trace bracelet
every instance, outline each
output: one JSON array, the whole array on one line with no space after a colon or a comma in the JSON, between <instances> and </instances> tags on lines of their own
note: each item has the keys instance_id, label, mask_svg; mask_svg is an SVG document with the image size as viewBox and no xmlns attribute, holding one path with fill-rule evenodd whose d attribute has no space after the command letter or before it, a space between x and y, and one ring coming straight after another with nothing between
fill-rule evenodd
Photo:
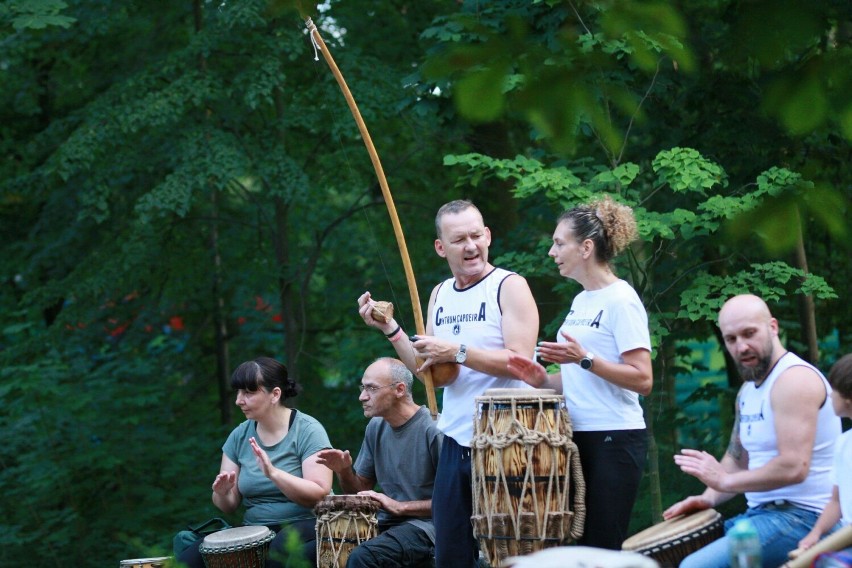
<instances>
[{"instance_id":1,"label":"bracelet","mask_svg":"<svg viewBox=\"0 0 852 568\"><path fill-rule=\"evenodd\" d=\"M384 335L389 339L395 335L400 331L401 331L401 325L398 325L396 329L392 332Z\"/></svg>"},{"instance_id":2,"label":"bracelet","mask_svg":"<svg viewBox=\"0 0 852 568\"><path fill-rule=\"evenodd\" d=\"M390 342L396 342L405 337L405 336L400 327L394 335L388 338Z\"/></svg>"}]
</instances>

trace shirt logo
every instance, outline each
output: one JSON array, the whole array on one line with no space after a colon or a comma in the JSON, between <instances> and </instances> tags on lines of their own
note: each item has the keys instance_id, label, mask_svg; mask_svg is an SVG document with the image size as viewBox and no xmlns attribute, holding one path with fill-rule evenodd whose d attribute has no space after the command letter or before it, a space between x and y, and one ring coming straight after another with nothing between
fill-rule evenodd
<instances>
[{"instance_id":1,"label":"shirt logo","mask_svg":"<svg viewBox=\"0 0 852 568\"><path fill-rule=\"evenodd\" d=\"M444 310L443 305L436 310L434 324L435 326L448 325L452 325L456 326L462 323L467 322L486 321L486 303L482 302L479 308L478 312L455 314L444 316ZM454 333L456 333L454 328Z\"/></svg>"},{"instance_id":2,"label":"shirt logo","mask_svg":"<svg viewBox=\"0 0 852 568\"><path fill-rule=\"evenodd\" d=\"M600 328L600 326L603 314L603 310L599 311L597 315L593 318L572 318L574 311L570 310L566 316L564 323L569 326L574 326L578 327L585 326L596 328Z\"/></svg>"},{"instance_id":3,"label":"shirt logo","mask_svg":"<svg viewBox=\"0 0 852 568\"><path fill-rule=\"evenodd\" d=\"M746 430L745 435L750 437L751 433L752 424L758 422L763 422L765 419L763 411L763 402L761 402L761 406L758 412L750 414L743 414L742 411L745 404L741 401L740 406L740 421L741 425L746 425Z\"/></svg>"}]
</instances>

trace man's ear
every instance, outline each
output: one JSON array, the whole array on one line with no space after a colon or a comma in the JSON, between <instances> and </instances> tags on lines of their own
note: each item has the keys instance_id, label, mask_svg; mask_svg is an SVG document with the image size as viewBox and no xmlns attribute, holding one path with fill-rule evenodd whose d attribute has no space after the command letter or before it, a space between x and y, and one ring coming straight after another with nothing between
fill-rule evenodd
<instances>
[{"instance_id":1,"label":"man's ear","mask_svg":"<svg viewBox=\"0 0 852 568\"><path fill-rule=\"evenodd\" d=\"M442 243L441 239L436 239L434 242L435 250L438 255L442 258L446 258L446 252Z\"/></svg>"}]
</instances>

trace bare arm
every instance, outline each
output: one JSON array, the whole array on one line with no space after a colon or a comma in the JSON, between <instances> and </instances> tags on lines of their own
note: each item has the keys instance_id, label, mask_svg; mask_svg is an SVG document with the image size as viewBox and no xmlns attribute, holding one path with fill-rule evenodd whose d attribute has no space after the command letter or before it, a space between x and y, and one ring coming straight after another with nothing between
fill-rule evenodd
<instances>
[{"instance_id":1,"label":"bare arm","mask_svg":"<svg viewBox=\"0 0 852 568\"><path fill-rule=\"evenodd\" d=\"M431 516L431 506L432 500L404 501L398 501L391 498L385 494L370 490L359 492L359 495L369 496L378 502L382 509L395 516L426 517Z\"/></svg>"},{"instance_id":2,"label":"bare arm","mask_svg":"<svg viewBox=\"0 0 852 568\"><path fill-rule=\"evenodd\" d=\"M212 486L212 500L215 506L225 513L233 513L237 509L241 502L242 497L237 486L237 481L240 469L238 465L229 458L223 452L220 468L220 472L215 479Z\"/></svg>"},{"instance_id":3,"label":"bare arm","mask_svg":"<svg viewBox=\"0 0 852 568\"><path fill-rule=\"evenodd\" d=\"M622 362L607 361L596 355L592 367L589 371L603 379L620 387L637 393L646 396L651 392L653 381L652 366L650 352L642 347L621 353ZM539 342L538 351L544 361L561 364L577 364L586 356L587 350L571 336L562 331L562 336L567 340L563 343L553 342Z\"/></svg>"},{"instance_id":4,"label":"bare arm","mask_svg":"<svg viewBox=\"0 0 852 568\"><path fill-rule=\"evenodd\" d=\"M502 329L505 349L489 350L468 346L465 366L495 377L517 379L507 368L509 357L514 354L530 358L534 352L539 323L538 310L526 280L518 275L513 274L504 279L501 297L502 317ZM438 362L453 362L460 347L460 343L439 339L433 336L431 324L437 286L430 297L428 322L426 326L427 335L412 345L423 360L422 369Z\"/></svg>"},{"instance_id":5,"label":"bare arm","mask_svg":"<svg viewBox=\"0 0 852 568\"><path fill-rule=\"evenodd\" d=\"M336 449L322 450L316 454L318 463L327 467L336 473L340 482L341 487L346 494L354 494L372 489L375 485L375 480L363 477L357 474L353 468L353 463L349 450L343 451Z\"/></svg>"},{"instance_id":6,"label":"bare arm","mask_svg":"<svg viewBox=\"0 0 852 568\"><path fill-rule=\"evenodd\" d=\"M798 544L799 549L806 549L811 547L839 521L841 517L841 510L839 500L839 490L837 485L834 485L830 501L827 503L820 516L812 529L806 536L802 538Z\"/></svg>"},{"instance_id":7,"label":"bare arm","mask_svg":"<svg viewBox=\"0 0 852 568\"><path fill-rule=\"evenodd\" d=\"M737 493L721 491L716 488L719 479L729 473L748 470L748 454L741 443L739 435L739 424L740 420L738 398L737 401L735 418L727 451L721 461L717 461L714 457L706 452L689 449L682 450L680 454L674 456L675 463L680 467L683 472L694 476L706 484L705 490L701 495L691 496L673 505L663 512L663 518L669 519L677 516L715 507L731 499Z\"/></svg>"},{"instance_id":8,"label":"bare arm","mask_svg":"<svg viewBox=\"0 0 852 568\"><path fill-rule=\"evenodd\" d=\"M770 400L775 418L774 426L779 454L757 469L732 472L719 480L718 487L721 491L741 493L748 491L766 491L802 482L808 475L816 434L817 416L821 405L825 403L828 395L822 380L815 372L805 366L794 366L785 371L776 381L770 394Z\"/></svg>"},{"instance_id":9,"label":"bare arm","mask_svg":"<svg viewBox=\"0 0 852 568\"><path fill-rule=\"evenodd\" d=\"M265 475L292 501L305 507L314 507L322 498L330 493L332 484L332 471L324 465L318 463L317 454L311 455L302 462L302 477L298 477L273 466L266 452L262 450L254 438L250 438L250 443L260 466Z\"/></svg>"}]
</instances>

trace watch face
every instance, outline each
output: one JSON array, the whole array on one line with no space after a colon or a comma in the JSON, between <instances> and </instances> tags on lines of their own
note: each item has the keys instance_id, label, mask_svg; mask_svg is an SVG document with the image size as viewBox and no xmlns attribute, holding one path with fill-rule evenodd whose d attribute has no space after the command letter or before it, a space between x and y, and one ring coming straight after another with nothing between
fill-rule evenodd
<instances>
[{"instance_id":1,"label":"watch face","mask_svg":"<svg viewBox=\"0 0 852 568\"><path fill-rule=\"evenodd\" d=\"M465 362L466 358L466 346L462 345L460 348L460 350L456 353L455 357L455 361L460 364Z\"/></svg>"},{"instance_id":2,"label":"watch face","mask_svg":"<svg viewBox=\"0 0 852 568\"><path fill-rule=\"evenodd\" d=\"M592 366L592 360L588 358L585 358L581 359L580 364L581 368L585 369L586 370L590 369Z\"/></svg>"}]
</instances>

